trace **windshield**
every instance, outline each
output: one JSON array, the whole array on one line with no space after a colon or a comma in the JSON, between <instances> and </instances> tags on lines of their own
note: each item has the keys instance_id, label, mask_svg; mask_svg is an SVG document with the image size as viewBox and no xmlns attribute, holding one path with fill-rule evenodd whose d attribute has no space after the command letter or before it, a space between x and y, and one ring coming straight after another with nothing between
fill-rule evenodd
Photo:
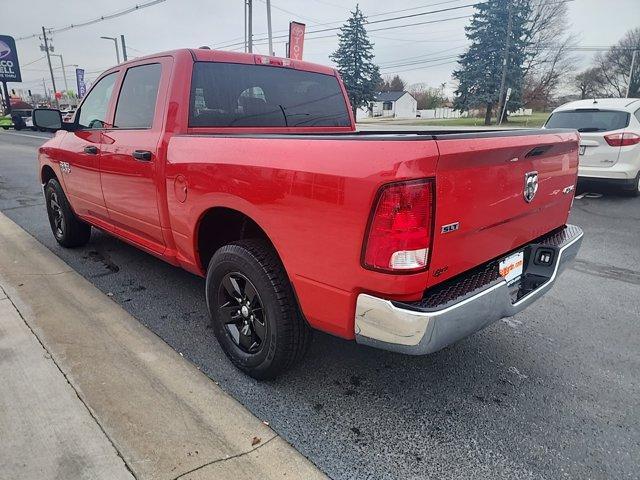
<instances>
[{"instance_id":1,"label":"windshield","mask_svg":"<svg viewBox=\"0 0 640 480\"><path fill-rule=\"evenodd\" d=\"M548 120L545 126L548 128L571 128L576 129L580 132L601 132L621 129L627 127L629 123L629 113L620 111L612 111L593 109L581 109L583 110L563 111L553 113Z\"/></svg>"},{"instance_id":2,"label":"windshield","mask_svg":"<svg viewBox=\"0 0 640 480\"><path fill-rule=\"evenodd\" d=\"M350 118L343 94L338 81L335 76L280 67L210 62L196 62L194 66L191 94L189 126L195 127L309 127L350 126Z\"/></svg>"}]
</instances>

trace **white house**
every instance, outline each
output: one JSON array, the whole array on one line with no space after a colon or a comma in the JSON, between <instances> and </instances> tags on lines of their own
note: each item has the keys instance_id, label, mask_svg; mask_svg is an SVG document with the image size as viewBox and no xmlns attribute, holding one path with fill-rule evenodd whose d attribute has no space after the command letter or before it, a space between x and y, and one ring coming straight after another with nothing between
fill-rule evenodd
<instances>
[{"instance_id":1,"label":"white house","mask_svg":"<svg viewBox=\"0 0 640 480\"><path fill-rule=\"evenodd\" d=\"M369 103L369 115L373 117L415 118L417 111L417 101L411 94L405 91L396 91L392 92L383 92L378 94L375 101Z\"/></svg>"}]
</instances>

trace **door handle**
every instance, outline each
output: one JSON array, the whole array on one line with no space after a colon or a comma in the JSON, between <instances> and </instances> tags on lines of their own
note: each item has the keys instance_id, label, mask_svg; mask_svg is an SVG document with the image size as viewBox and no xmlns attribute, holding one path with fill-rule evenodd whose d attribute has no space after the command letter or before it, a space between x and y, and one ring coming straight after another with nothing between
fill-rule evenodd
<instances>
[{"instance_id":1,"label":"door handle","mask_svg":"<svg viewBox=\"0 0 640 480\"><path fill-rule=\"evenodd\" d=\"M98 154L99 151L97 147L92 145L89 145L84 147L84 153L91 154L93 155Z\"/></svg>"},{"instance_id":2,"label":"door handle","mask_svg":"<svg viewBox=\"0 0 640 480\"><path fill-rule=\"evenodd\" d=\"M152 158L152 154L150 151L142 150L135 150L132 152L132 156L137 160L142 161L150 161Z\"/></svg>"}]
</instances>

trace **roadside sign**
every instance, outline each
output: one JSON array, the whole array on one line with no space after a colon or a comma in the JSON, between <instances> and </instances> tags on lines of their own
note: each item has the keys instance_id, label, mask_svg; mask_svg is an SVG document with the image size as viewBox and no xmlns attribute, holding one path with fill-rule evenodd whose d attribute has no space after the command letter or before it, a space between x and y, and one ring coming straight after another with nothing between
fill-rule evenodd
<instances>
[{"instance_id":1,"label":"roadside sign","mask_svg":"<svg viewBox=\"0 0 640 480\"><path fill-rule=\"evenodd\" d=\"M303 52L304 38L306 25L301 23L295 22L290 22L289 31L289 39L288 58L298 60L302 60Z\"/></svg>"},{"instance_id":2,"label":"roadside sign","mask_svg":"<svg viewBox=\"0 0 640 480\"><path fill-rule=\"evenodd\" d=\"M83 98L86 93L86 84L84 79L84 75L85 73L84 69L76 68L76 76L77 86L78 98Z\"/></svg>"},{"instance_id":3,"label":"roadside sign","mask_svg":"<svg viewBox=\"0 0 640 480\"><path fill-rule=\"evenodd\" d=\"M507 87L506 96L506 101L508 101L512 92L512 88L510 86L508 89Z\"/></svg>"},{"instance_id":4,"label":"roadside sign","mask_svg":"<svg viewBox=\"0 0 640 480\"><path fill-rule=\"evenodd\" d=\"M12 36L0 35L0 82L21 82L21 75L15 42Z\"/></svg>"}]
</instances>

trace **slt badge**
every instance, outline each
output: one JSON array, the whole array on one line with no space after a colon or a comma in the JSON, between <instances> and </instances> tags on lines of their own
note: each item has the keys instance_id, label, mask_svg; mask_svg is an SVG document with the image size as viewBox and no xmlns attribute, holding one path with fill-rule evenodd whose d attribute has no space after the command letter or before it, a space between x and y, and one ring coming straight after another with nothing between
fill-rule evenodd
<instances>
[{"instance_id":1,"label":"slt badge","mask_svg":"<svg viewBox=\"0 0 640 480\"><path fill-rule=\"evenodd\" d=\"M525 179L523 195L526 202L529 203L533 200L537 192L538 188L538 171L533 171L531 172L525 173Z\"/></svg>"}]
</instances>

